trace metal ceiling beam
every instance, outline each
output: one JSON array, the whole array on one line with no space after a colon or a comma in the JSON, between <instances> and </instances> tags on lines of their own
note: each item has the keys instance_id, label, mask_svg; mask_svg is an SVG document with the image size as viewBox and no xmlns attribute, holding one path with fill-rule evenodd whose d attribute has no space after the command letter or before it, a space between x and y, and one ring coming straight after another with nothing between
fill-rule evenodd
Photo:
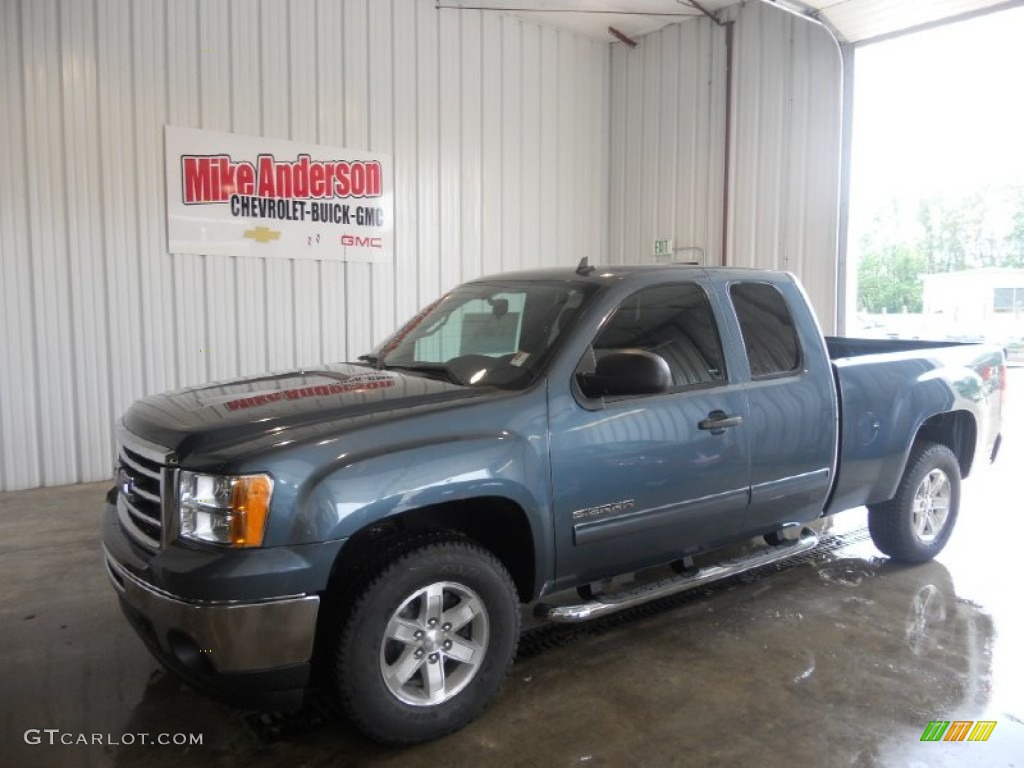
<instances>
[{"instance_id":1,"label":"metal ceiling beam","mask_svg":"<svg viewBox=\"0 0 1024 768\"><path fill-rule=\"evenodd\" d=\"M517 7L501 5L487 6L456 4L442 4L438 2L434 4L436 10L467 10L522 13L601 15L658 17L673 18L698 18L701 13L684 13L614 10L606 10L562 8Z\"/></svg>"},{"instance_id":2,"label":"metal ceiling beam","mask_svg":"<svg viewBox=\"0 0 1024 768\"><path fill-rule=\"evenodd\" d=\"M842 33L828 18L827 13L798 0L759 0L762 2L801 18L818 24L827 30L840 45L850 42Z\"/></svg>"},{"instance_id":3,"label":"metal ceiling beam","mask_svg":"<svg viewBox=\"0 0 1024 768\"><path fill-rule=\"evenodd\" d=\"M717 25L722 27L724 24L716 14L709 11L700 3L695 0L676 0L676 2L682 5L686 5L694 8Z\"/></svg>"}]
</instances>

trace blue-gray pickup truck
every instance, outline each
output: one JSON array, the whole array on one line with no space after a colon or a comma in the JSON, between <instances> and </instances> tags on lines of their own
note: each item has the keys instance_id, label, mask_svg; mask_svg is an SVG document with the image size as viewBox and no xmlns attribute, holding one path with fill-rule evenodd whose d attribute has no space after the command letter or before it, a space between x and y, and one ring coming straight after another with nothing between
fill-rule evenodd
<instances>
[{"instance_id":1,"label":"blue-gray pickup truck","mask_svg":"<svg viewBox=\"0 0 1024 768\"><path fill-rule=\"evenodd\" d=\"M438 737L470 722L494 698L516 653L523 605L545 622L582 621L794 554L815 544L811 521L864 504L876 547L896 560L917 564L935 556L948 541L957 518L961 478L996 457L1006 376L1003 351L986 345L825 338L796 279L787 273L683 266L598 268L581 266L501 275L467 282L425 309L373 352L353 362L246 378L148 397L133 404L119 424L116 484L107 495L102 524L106 566L126 616L159 660L201 689L257 701L296 705L311 691L327 692L361 731L381 743L406 744ZM719 554L756 537L761 546L740 557ZM650 580L612 577L654 572Z\"/></svg>"}]
</instances>

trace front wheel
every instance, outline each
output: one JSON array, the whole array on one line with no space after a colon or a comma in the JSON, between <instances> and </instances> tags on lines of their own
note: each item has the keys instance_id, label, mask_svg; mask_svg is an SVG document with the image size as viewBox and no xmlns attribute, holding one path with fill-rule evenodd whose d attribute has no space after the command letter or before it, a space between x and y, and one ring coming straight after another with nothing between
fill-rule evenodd
<instances>
[{"instance_id":1,"label":"front wheel","mask_svg":"<svg viewBox=\"0 0 1024 768\"><path fill-rule=\"evenodd\" d=\"M921 563L932 559L943 549L952 533L958 513L960 494L960 471L958 459L946 445L921 441L915 445L893 500L869 507L869 530L873 541L880 550L895 560L907 563Z\"/></svg>"},{"instance_id":2,"label":"front wheel","mask_svg":"<svg viewBox=\"0 0 1024 768\"><path fill-rule=\"evenodd\" d=\"M484 710L498 691L515 654L519 633L518 599L508 572L494 556L477 545L462 540L422 545L384 565L352 604L337 640L334 662L336 688L349 720L371 739L388 744L410 744L440 737L469 723Z\"/></svg>"}]
</instances>

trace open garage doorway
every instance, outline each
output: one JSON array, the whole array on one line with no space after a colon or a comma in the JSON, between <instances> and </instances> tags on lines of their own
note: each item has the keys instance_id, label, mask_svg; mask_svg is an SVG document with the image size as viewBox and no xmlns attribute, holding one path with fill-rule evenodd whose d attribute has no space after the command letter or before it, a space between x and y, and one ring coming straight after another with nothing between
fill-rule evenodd
<instances>
[{"instance_id":1,"label":"open garage doorway","mask_svg":"<svg viewBox=\"0 0 1024 768\"><path fill-rule=\"evenodd\" d=\"M854 48L853 120L845 334L852 336L986 340L1003 344L1012 360L1024 360L1024 92L1024 7L1018 7Z\"/></svg>"}]
</instances>

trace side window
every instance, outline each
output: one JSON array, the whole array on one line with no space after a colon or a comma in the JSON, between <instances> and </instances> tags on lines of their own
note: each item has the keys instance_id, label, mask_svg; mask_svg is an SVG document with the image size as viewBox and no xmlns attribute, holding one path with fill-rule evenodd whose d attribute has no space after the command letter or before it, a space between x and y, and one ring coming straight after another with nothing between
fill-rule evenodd
<instances>
[{"instance_id":1,"label":"side window","mask_svg":"<svg viewBox=\"0 0 1024 768\"><path fill-rule=\"evenodd\" d=\"M754 379L795 372L800 369L802 358L798 339L792 317L781 293L769 283L734 283L730 288L730 296L738 318L752 375Z\"/></svg>"},{"instance_id":2,"label":"side window","mask_svg":"<svg viewBox=\"0 0 1024 768\"><path fill-rule=\"evenodd\" d=\"M611 351L625 349L642 349L659 355L668 363L675 388L723 381L725 377L722 351L716 325L706 293L697 284L673 284L644 289L627 298L609 319L592 344L596 360Z\"/></svg>"}]
</instances>

